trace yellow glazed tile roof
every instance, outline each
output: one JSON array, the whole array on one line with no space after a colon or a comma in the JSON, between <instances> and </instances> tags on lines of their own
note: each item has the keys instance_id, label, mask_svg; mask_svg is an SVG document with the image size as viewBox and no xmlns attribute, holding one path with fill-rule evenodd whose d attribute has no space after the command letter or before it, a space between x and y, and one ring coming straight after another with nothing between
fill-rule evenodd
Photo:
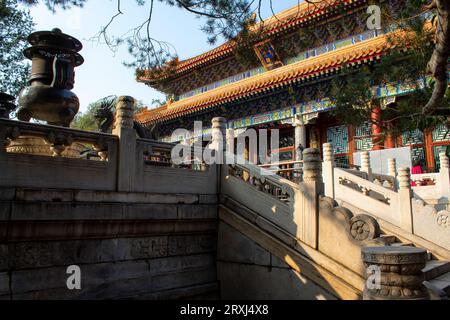
<instances>
[{"instance_id":1,"label":"yellow glazed tile roof","mask_svg":"<svg viewBox=\"0 0 450 320\"><path fill-rule=\"evenodd\" d=\"M330 0L328 1L321 1L316 4L312 4L305 2L284 11L271 17L256 25L255 28L256 29L263 25L265 34L271 35L290 29L310 20L323 16L330 13L330 10L340 5L344 5L348 7L357 6L358 4L366 2L365 0ZM224 57L230 54L234 47L232 41L231 41L195 57L178 62L175 73L180 74L203 64L209 61ZM142 77L138 77L138 81L143 82L150 81L155 79L147 69ZM162 75L158 75L157 79Z\"/></svg>"},{"instance_id":2,"label":"yellow glazed tile roof","mask_svg":"<svg viewBox=\"0 0 450 320\"><path fill-rule=\"evenodd\" d=\"M306 81L317 77L335 72L345 64L359 64L379 58L385 50L394 46L386 41L386 36L384 35L327 53L288 65L236 82L181 100L159 108L144 111L137 116L137 120L143 123L158 122L172 119L222 104L245 98L291 84Z\"/></svg>"}]
</instances>

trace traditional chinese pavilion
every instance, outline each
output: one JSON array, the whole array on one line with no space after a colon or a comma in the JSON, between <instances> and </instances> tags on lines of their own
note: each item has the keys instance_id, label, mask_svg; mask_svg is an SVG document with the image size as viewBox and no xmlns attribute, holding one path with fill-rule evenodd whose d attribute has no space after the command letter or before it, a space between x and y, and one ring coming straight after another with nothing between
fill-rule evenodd
<instances>
[{"instance_id":1,"label":"traditional chinese pavilion","mask_svg":"<svg viewBox=\"0 0 450 320\"><path fill-rule=\"evenodd\" d=\"M149 70L140 73L137 80L166 93L169 102L161 107L141 112L136 118L146 126L157 126L163 140L181 140L187 137L171 137L172 132L178 128L193 129L194 121L203 121L205 128L209 128L212 117L221 116L227 118L227 128L235 130L235 136L247 128L279 128L281 139L279 152L281 160L299 160L299 149L306 147L319 147L322 143L331 142L334 146L337 162L352 164L354 152L404 146L411 146L413 159L418 159L432 171L439 165L439 155L450 143L450 139L443 125L424 131L405 132L399 139L388 138L381 142L378 138L379 129L368 121L357 127L342 124L328 112L333 106L330 100L330 80L346 65L358 66L375 63L391 48L383 30L367 30L366 19L367 0L330 0L314 5L303 3L263 21L266 40L253 45L254 60L242 64L234 53L234 44L229 42L193 58L176 62L173 72L159 73ZM412 89L399 83L373 88L381 100L381 108ZM402 0L387 0L384 5L390 6L393 12L402 4ZM209 135L207 129L202 134Z\"/></svg>"}]
</instances>

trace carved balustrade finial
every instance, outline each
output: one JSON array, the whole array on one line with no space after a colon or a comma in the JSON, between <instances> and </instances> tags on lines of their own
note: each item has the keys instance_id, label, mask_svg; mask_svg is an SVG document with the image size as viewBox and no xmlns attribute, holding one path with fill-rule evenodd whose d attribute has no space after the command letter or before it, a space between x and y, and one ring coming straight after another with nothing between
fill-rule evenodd
<instances>
[{"instance_id":1,"label":"carved balustrade finial","mask_svg":"<svg viewBox=\"0 0 450 320\"><path fill-rule=\"evenodd\" d=\"M365 152L361 152L361 170L367 172L370 170L370 155L368 151L363 151Z\"/></svg>"},{"instance_id":2,"label":"carved balustrade finial","mask_svg":"<svg viewBox=\"0 0 450 320\"><path fill-rule=\"evenodd\" d=\"M442 169L446 168L444 169L449 169L449 159L444 152L443 152L439 154L440 164L440 168Z\"/></svg>"},{"instance_id":3,"label":"carved balustrade finial","mask_svg":"<svg viewBox=\"0 0 450 320\"><path fill-rule=\"evenodd\" d=\"M324 161L333 161L334 159L333 147L331 143L324 143L323 146L323 151Z\"/></svg>"},{"instance_id":4,"label":"carved balustrade finial","mask_svg":"<svg viewBox=\"0 0 450 320\"><path fill-rule=\"evenodd\" d=\"M322 170L322 166L319 149L315 148L308 148L303 151L303 181L315 181L322 182L322 176L321 172Z\"/></svg>"},{"instance_id":5,"label":"carved balustrade finial","mask_svg":"<svg viewBox=\"0 0 450 320\"><path fill-rule=\"evenodd\" d=\"M410 169L407 167L403 167L398 169L398 174L399 188L402 189L410 188L411 187L410 178Z\"/></svg>"},{"instance_id":6,"label":"carved balustrade finial","mask_svg":"<svg viewBox=\"0 0 450 320\"><path fill-rule=\"evenodd\" d=\"M391 176L395 177L396 175L396 159L394 158L389 158L388 161L388 174Z\"/></svg>"},{"instance_id":7,"label":"carved balustrade finial","mask_svg":"<svg viewBox=\"0 0 450 320\"><path fill-rule=\"evenodd\" d=\"M133 97L127 96L122 96L118 98L116 108L115 130L118 130L120 128L124 128L133 129L134 111L134 105L135 101Z\"/></svg>"},{"instance_id":8,"label":"carved balustrade finial","mask_svg":"<svg viewBox=\"0 0 450 320\"><path fill-rule=\"evenodd\" d=\"M212 143L213 147L217 149L220 148L223 150L225 150L226 145L225 141L226 137L226 119L223 117L214 117L212 120L212 130L211 134L212 138Z\"/></svg>"}]
</instances>

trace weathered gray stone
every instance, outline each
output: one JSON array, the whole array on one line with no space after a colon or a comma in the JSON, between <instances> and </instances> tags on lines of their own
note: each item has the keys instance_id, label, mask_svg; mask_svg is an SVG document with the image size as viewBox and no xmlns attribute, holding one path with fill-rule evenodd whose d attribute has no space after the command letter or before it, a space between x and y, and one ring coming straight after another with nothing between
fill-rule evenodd
<instances>
[{"instance_id":1,"label":"weathered gray stone","mask_svg":"<svg viewBox=\"0 0 450 320\"><path fill-rule=\"evenodd\" d=\"M218 276L221 286L221 299L256 300L271 300L275 299L290 300L313 300L336 299L336 298L307 278L292 269L276 268L269 268L264 266L250 265L218 261Z\"/></svg>"},{"instance_id":2,"label":"weathered gray stone","mask_svg":"<svg viewBox=\"0 0 450 320\"><path fill-rule=\"evenodd\" d=\"M166 274L177 272L192 271L198 270L202 270L209 267L215 269L215 256L212 254L201 254L199 255L195 255L171 257L156 259L148 260L151 275Z\"/></svg>"},{"instance_id":3,"label":"weathered gray stone","mask_svg":"<svg viewBox=\"0 0 450 320\"><path fill-rule=\"evenodd\" d=\"M294 247L296 243L296 239L285 231L266 219L262 217L258 217L256 220L256 224L262 229L268 232L285 243L291 246L292 247Z\"/></svg>"},{"instance_id":4,"label":"weathered gray stone","mask_svg":"<svg viewBox=\"0 0 450 320\"><path fill-rule=\"evenodd\" d=\"M0 202L0 221L5 221L9 220L10 215L11 211L11 204L7 202Z\"/></svg>"},{"instance_id":5,"label":"weathered gray stone","mask_svg":"<svg viewBox=\"0 0 450 320\"><path fill-rule=\"evenodd\" d=\"M202 204L217 204L218 202L218 196L216 195L199 195L199 203Z\"/></svg>"},{"instance_id":6,"label":"weathered gray stone","mask_svg":"<svg viewBox=\"0 0 450 320\"><path fill-rule=\"evenodd\" d=\"M128 244L128 247L131 243L131 247L126 251L130 252L130 257L136 259L144 259L160 257L164 257L168 255L168 239L166 235L161 237L157 237L140 239L132 239L130 244Z\"/></svg>"},{"instance_id":7,"label":"weathered gray stone","mask_svg":"<svg viewBox=\"0 0 450 320\"><path fill-rule=\"evenodd\" d=\"M9 274L5 272L1 272L3 273L0 273L0 296L4 295L9 294Z\"/></svg>"},{"instance_id":8,"label":"weathered gray stone","mask_svg":"<svg viewBox=\"0 0 450 320\"><path fill-rule=\"evenodd\" d=\"M319 232L318 247L321 252L350 269L363 276L364 272L364 267L360 255L362 246L372 240L368 233L359 233L357 228L353 228L360 225L360 230L364 230L363 228L371 229L372 223L368 220L363 220L358 217L365 217L358 215L356 219L348 209L341 207L333 207L333 203L330 198L323 198L320 200L319 221ZM357 240L358 236L361 239ZM367 237L360 237L363 235Z\"/></svg>"},{"instance_id":9,"label":"weathered gray stone","mask_svg":"<svg viewBox=\"0 0 450 320\"><path fill-rule=\"evenodd\" d=\"M8 261L10 257L10 254L8 245L4 244L0 244L0 271L6 270L8 267Z\"/></svg>"},{"instance_id":10,"label":"weathered gray stone","mask_svg":"<svg viewBox=\"0 0 450 320\"><path fill-rule=\"evenodd\" d=\"M30 242L18 243L7 245L0 245L0 271L8 269L8 256L10 259L10 269L15 270L49 267L54 266L62 266L76 264L92 264L119 261L123 261L139 259L151 259L165 257L169 255L168 244L168 236L153 236L155 237L135 238L127 238L96 240L86 240L35 242ZM210 238L212 242L210 246L200 243L205 240L198 240L190 237L187 241L185 236L181 236L180 244L185 242L186 248L181 247L171 253L178 255L184 249L188 250L190 255L193 252L197 253L214 252L216 243L214 239Z\"/></svg>"},{"instance_id":11,"label":"weathered gray stone","mask_svg":"<svg viewBox=\"0 0 450 320\"><path fill-rule=\"evenodd\" d=\"M0 240L1 242L6 241L6 240L8 233L8 226L7 222L4 222L0 221Z\"/></svg>"},{"instance_id":12,"label":"weathered gray stone","mask_svg":"<svg viewBox=\"0 0 450 320\"><path fill-rule=\"evenodd\" d=\"M149 293L136 296L132 297L133 299L156 300L176 300L185 299L191 300L199 298L202 300L211 299L219 299L219 286L217 282L208 283L180 288L166 290Z\"/></svg>"},{"instance_id":13,"label":"weathered gray stone","mask_svg":"<svg viewBox=\"0 0 450 320\"><path fill-rule=\"evenodd\" d=\"M187 236L169 236L169 255L175 255L194 254L199 253L216 251L217 246L216 239L215 235L191 235Z\"/></svg>"},{"instance_id":14,"label":"weathered gray stone","mask_svg":"<svg viewBox=\"0 0 450 320\"><path fill-rule=\"evenodd\" d=\"M227 197L226 196L223 200L223 201L227 208L237 213L246 219L252 222L253 223L255 223L258 216L256 213L242 206L236 202Z\"/></svg>"},{"instance_id":15,"label":"weathered gray stone","mask_svg":"<svg viewBox=\"0 0 450 320\"><path fill-rule=\"evenodd\" d=\"M9 201L14 200L15 196L16 189L14 188L7 188L3 187L1 188L0 189L0 201Z\"/></svg>"},{"instance_id":16,"label":"weathered gray stone","mask_svg":"<svg viewBox=\"0 0 450 320\"><path fill-rule=\"evenodd\" d=\"M148 263L144 261L129 261L125 262L107 263L87 265L80 265L81 273L81 282L83 286L99 285L115 281L138 278L149 277L149 270ZM68 276L66 267L54 267L52 268L47 268L19 271L14 271L11 273L12 277L12 290L14 294L19 293L44 290L48 289L67 288L66 283Z\"/></svg>"},{"instance_id":17,"label":"weathered gray stone","mask_svg":"<svg viewBox=\"0 0 450 320\"><path fill-rule=\"evenodd\" d=\"M189 271L176 273L172 273L154 276L152 278L152 286L154 291L160 290L164 290L183 287L188 286L216 281L217 277L215 267L214 269L209 267L201 270Z\"/></svg>"},{"instance_id":18,"label":"weathered gray stone","mask_svg":"<svg viewBox=\"0 0 450 320\"><path fill-rule=\"evenodd\" d=\"M16 190L16 200L21 201L28 201L51 202L68 202L73 201L73 192L70 190L43 189L23 189L21 188Z\"/></svg>"},{"instance_id":19,"label":"weathered gray stone","mask_svg":"<svg viewBox=\"0 0 450 320\"><path fill-rule=\"evenodd\" d=\"M69 290L66 288L60 288L48 289L36 291L20 293L16 293L12 296L14 300L93 300L116 299L122 299L151 292L151 278L147 277L139 278L115 281L99 284L89 284L85 286L82 285L81 290Z\"/></svg>"},{"instance_id":20,"label":"weathered gray stone","mask_svg":"<svg viewBox=\"0 0 450 320\"><path fill-rule=\"evenodd\" d=\"M194 204L198 202L198 196L194 194L166 194L144 193L122 192L99 191L81 190L74 190L74 200L80 202L90 202L125 203L138 203L171 204L177 204L181 203L190 204Z\"/></svg>"},{"instance_id":21,"label":"weathered gray stone","mask_svg":"<svg viewBox=\"0 0 450 320\"><path fill-rule=\"evenodd\" d=\"M102 262L100 255L102 254L101 247L102 240L76 240L72 241L62 241L40 242L30 242L18 243L9 245L11 254L10 265L13 270L44 267L59 266L76 264L97 263Z\"/></svg>"},{"instance_id":22,"label":"weathered gray stone","mask_svg":"<svg viewBox=\"0 0 450 320\"><path fill-rule=\"evenodd\" d=\"M289 266L282 260L277 257L278 256L271 255L271 265L272 267L281 268L289 268Z\"/></svg>"},{"instance_id":23,"label":"weathered gray stone","mask_svg":"<svg viewBox=\"0 0 450 320\"><path fill-rule=\"evenodd\" d=\"M97 220L148 219L176 219L177 215L177 209L176 205L144 204L134 204L100 203L81 203L63 202L59 203L43 202L14 202L12 210L12 220Z\"/></svg>"},{"instance_id":24,"label":"weathered gray stone","mask_svg":"<svg viewBox=\"0 0 450 320\"><path fill-rule=\"evenodd\" d=\"M212 233L216 232L217 226L217 222L213 220L198 220L192 219L190 220L89 220L57 221L16 221L9 223L9 225L0 222L0 236L8 237L8 241L35 241L58 240L66 240L96 238L107 238L145 236L154 236L164 234L175 234Z\"/></svg>"},{"instance_id":25,"label":"weathered gray stone","mask_svg":"<svg viewBox=\"0 0 450 320\"><path fill-rule=\"evenodd\" d=\"M135 204L133 205L128 205L124 206L123 219L177 219L177 206L168 204Z\"/></svg>"},{"instance_id":26,"label":"weathered gray stone","mask_svg":"<svg viewBox=\"0 0 450 320\"><path fill-rule=\"evenodd\" d=\"M244 235L227 224L221 222L219 226L218 243L218 259L224 261L237 262L249 264L257 264L270 266L270 254L254 242Z\"/></svg>"},{"instance_id":27,"label":"weathered gray stone","mask_svg":"<svg viewBox=\"0 0 450 320\"><path fill-rule=\"evenodd\" d=\"M217 219L218 213L217 209L218 210L216 205L180 205L178 208L178 218L181 219Z\"/></svg>"}]
</instances>

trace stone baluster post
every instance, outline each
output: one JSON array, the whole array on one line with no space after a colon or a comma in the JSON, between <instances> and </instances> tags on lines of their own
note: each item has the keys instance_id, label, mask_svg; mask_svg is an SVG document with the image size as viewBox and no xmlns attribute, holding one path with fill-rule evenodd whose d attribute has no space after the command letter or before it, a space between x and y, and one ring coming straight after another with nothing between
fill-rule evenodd
<instances>
[{"instance_id":1,"label":"stone baluster post","mask_svg":"<svg viewBox=\"0 0 450 320\"><path fill-rule=\"evenodd\" d=\"M446 155L446 154L442 152L442 153L439 154L440 162L440 169L439 173L440 179L440 184L441 188L440 193L442 197L446 197L450 200L450 176L449 159Z\"/></svg>"},{"instance_id":2,"label":"stone baluster post","mask_svg":"<svg viewBox=\"0 0 450 320\"><path fill-rule=\"evenodd\" d=\"M365 152L361 152L361 171L365 172L367 173L367 177L369 181L372 181L372 172L370 164L370 153L367 151L363 151Z\"/></svg>"},{"instance_id":3,"label":"stone baluster post","mask_svg":"<svg viewBox=\"0 0 450 320\"><path fill-rule=\"evenodd\" d=\"M116 108L115 127L112 134L119 136L118 154L117 187L117 191L128 192L133 191L136 178L136 134L133 127L134 107L135 100L129 96L122 96L118 98Z\"/></svg>"},{"instance_id":4,"label":"stone baluster post","mask_svg":"<svg viewBox=\"0 0 450 320\"><path fill-rule=\"evenodd\" d=\"M217 190L219 194L220 192L221 179L222 171L220 165L225 163L226 145L226 132L227 134L226 125L226 119L222 117L216 117L212 119L212 130L211 135L212 137L211 146L215 151L216 155L215 156L217 166L215 166L217 175ZM224 170L227 170L227 166L223 166Z\"/></svg>"},{"instance_id":5,"label":"stone baluster post","mask_svg":"<svg viewBox=\"0 0 450 320\"><path fill-rule=\"evenodd\" d=\"M216 117L212 119L212 130L211 134L212 138L211 147L217 152L218 160L223 159L224 153L226 149L226 119L222 117ZM219 163L223 163L223 160L222 162Z\"/></svg>"},{"instance_id":6,"label":"stone baluster post","mask_svg":"<svg viewBox=\"0 0 450 320\"><path fill-rule=\"evenodd\" d=\"M226 159L226 163L232 163L235 161L234 156L235 151L234 150L235 143L234 138L235 140L235 134L234 129L230 128L226 130L226 151L227 155Z\"/></svg>"},{"instance_id":7,"label":"stone baluster post","mask_svg":"<svg viewBox=\"0 0 450 320\"><path fill-rule=\"evenodd\" d=\"M399 184L398 193L398 197L400 213L400 227L404 230L413 233L413 219L411 199L412 191L411 187L410 174L410 169L406 167L407 168L398 168L398 186Z\"/></svg>"},{"instance_id":8,"label":"stone baluster post","mask_svg":"<svg viewBox=\"0 0 450 320\"><path fill-rule=\"evenodd\" d=\"M388 161L388 175L392 177L393 177L393 183L392 187L394 190L397 189L396 179L397 177L396 160L395 158L389 158Z\"/></svg>"},{"instance_id":9,"label":"stone baluster post","mask_svg":"<svg viewBox=\"0 0 450 320\"><path fill-rule=\"evenodd\" d=\"M303 168L303 182L314 182L318 184L322 184L323 180L321 170L322 165L320 157L320 153L319 149L315 148L308 148L303 151L303 159L304 163Z\"/></svg>"},{"instance_id":10,"label":"stone baluster post","mask_svg":"<svg viewBox=\"0 0 450 320\"><path fill-rule=\"evenodd\" d=\"M362 257L366 270L366 280L363 296L363 300L428 300L430 297L427 288L423 285L424 277L422 270L425 267L427 259L427 253L424 249L406 246L402 247L382 246L384 247L366 247L362 248Z\"/></svg>"},{"instance_id":11,"label":"stone baluster post","mask_svg":"<svg viewBox=\"0 0 450 320\"><path fill-rule=\"evenodd\" d=\"M308 148L303 151L303 181L300 183L303 185L305 192L301 195L302 200L296 198L294 212L294 222L297 226L297 237L302 241L312 247L317 248L318 213L318 207L319 195L323 193L323 182L321 170L322 166L319 149L315 148Z\"/></svg>"},{"instance_id":12,"label":"stone baluster post","mask_svg":"<svg viewBox=\"0 0 450 320\"><path fill-rule=\"evenodd\" d=\"M334 198L334 158L333 147L331 143L324 143L323 146L323 157L324 157L322 165L323 176L324 188L325 195L331 198Z\"/></svg>"},{"instance_id":13,"label":"stone baluster post","mask_svg":"<svg viewBox=\"0 0 450 320\"><path fill-rule=\"evenodd\" d=\"M388 175L394 177L395 179L397 174L396 169L396 159L394 158L389 158L388 161Z\"/></svg>"}]
</instances>

